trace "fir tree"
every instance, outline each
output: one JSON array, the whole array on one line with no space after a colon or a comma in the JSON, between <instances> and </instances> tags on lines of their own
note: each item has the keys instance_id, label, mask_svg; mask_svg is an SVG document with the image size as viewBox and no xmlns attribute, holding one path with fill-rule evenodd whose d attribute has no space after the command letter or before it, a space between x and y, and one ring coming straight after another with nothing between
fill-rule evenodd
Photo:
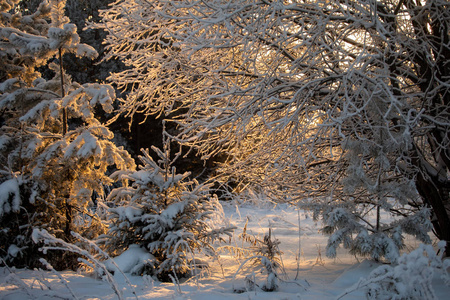
<instances>
[{"instance_id":1,"label":"fir tree","mask_svg":"<svg viewBox=\"0 0 450 300\"><path fill-rule=\"evenodd\" d=\"M420 199L413 180L400 177L402 164L396 159L410 146L410 136L401 131L389 131L382 124L397 122L397 126L407 126L396 119L397 115L390 105L389 101L379 93L366 102L367 112L354 117L360 119L354 138L350 137L342 142L343 153L342 158L344 162L341 183L344 188L342 192L338 197L324 198L314 200L322 214L324 225L323 232L330 235L327 247L327 256L335 258L337 246L342 245L354 254L371 257L377 261L383 257L394 263L400 255L400 251L404 246L404 233L412 235L422 242L431 243L428 233L432 227L430 220L430 210L424 206ZM356 138L360 132L365 132L367 139Z\"/></svg>"},{"instance_id":2,"label":"fir tree","mask_svg":"<svg viewBox=\"0 0 450 300\"><path fill-rule=\"evenodd\" d=\"M221 206L216 196L209 193L209 184L200 184L195 180L188 180L190 173L177 174L176 169L172 165L175 159L170 159L169 141L165 140L163 151L153 146L152 150L160 157L158 161L153 160L148 150L143 150L143 154L140 158L141 164L139 171L117 171L115 175L117 179L131 181L130 185L114 189L110 194L107 200L114 203L114 207L110 209L110 217L112 224L103 241L110 250L123 251L131 245L136 244L148 250L155 258L155 262L142 272L155 275L161 280L169 280L169 276L186 277L195 266L195 257L200 250L209 255L214 254L213 241L222 240L221 235L229 235L234 227L213 228L211 220Z\"/></svg>"},{"instance_id":3,"label":"fir tree","mask_svg":"<svg viewBox=\"0 0 450 300\"><path fill-rule=\"evenodd\" d=\"M64 53L72 52L79 56L96 57L96 52L92 47L80 43L75 27L64 15L64 1L43 1L35 13L23 16L18 10L17 1L2 6L2 15L0 53L6 58L0 85L0 108L3 113L4 123L1 129L0 146L2 150L1 161L0 190L2 195L0 199L1 256L17 265L32 267L38 263L37 246L32 243L30 236L33 227L42 228L67 241L71 240L70 232L75 231L91 238L104 231L104 225L96 215L96 201L104 195L104 186L113 183L108 176L108 166L119 169L134 168L134 163L127 152L112 142L113 134L95 118L94 109L101 108L107 112L112 112L115 95L112 86L99 84L76 84L64 71L62 61ZM55 254L49 261L58 268L74 267L75 262ZM46 66L56 74L49 80L45 80L36 69L40 66ZM11 251L17 248L21 251Z\"/></svg>"}]
</instances>

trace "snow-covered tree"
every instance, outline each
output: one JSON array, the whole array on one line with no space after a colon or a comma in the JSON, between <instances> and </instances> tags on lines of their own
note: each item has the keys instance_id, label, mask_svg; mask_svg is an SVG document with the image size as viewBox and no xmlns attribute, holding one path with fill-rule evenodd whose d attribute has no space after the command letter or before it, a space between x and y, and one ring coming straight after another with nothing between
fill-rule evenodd
<instances>
[{"instance_id":1,"label":"snow-covered tree","mask_svg":"<svg viewBox=\"0 0 450 300\"><path fill-rule=\"evenodd\" d=\"M147 150L143 150L140 169L136 171L118 171L114 174L121 180L130 181L129 186L125 186L114 189L110 194L107 200L113 203L110 212L111 225L108 233L103 240L108 249L114 252L126 250L130 245L138 245L146 250L155 257L142 272L151 275L155 275L162 280L169 280L170 276L182 277L189 276L195 267L198 251L211 256L214 252L213 243L217 240L222 240L222 235L229 235L233 229L232 225L216 228L213 221L218 216L221 206L216 196L209 193L209 185L199 183L195 180L188 180L189 173L177 174L175 169L172 165L174 160L170 159L170 152L167 141L163 150L152 148L159 157L159 161L154 161Z\"/></svg>"},{"instance_id":2,"label":"snow-covered tree","mask_svg":"<svg viewBox=\"0 0 450 300\"><path fill-rule=\"evenodd\" d=\"M389 107L383 97L378 96L367 102L368 109L357 117L362 119L357 126L359 132L366 132L365 139L358 139L354 137L348 137L342 141L342 159L345 163L341 181L343 188L338 199L325 199L318 205L313 201L312 208L319 208L316 212L321 213L325 224L323 231L330 236L327 247L327 255L332 257L336 256L336 248L341 244L355 254L369 256L377 260L383 256L393 262L400 256L399 249L403 248L404 232L409 234L426 243L431 243L428 233L431 229L430 214L429 209L421 208L422 204L418 196L413 180L399 177L400 172L391 167L396 164L397 157L392 153L402 153L404 147L408 147L410 136L388 131L382 124L383 120L396 118L396 114L389 111Z\"/></svg>"},{"instance_id":3,"label":"snow-covered tree","mask_svg":"<svg viewBox=\"0 0 450 300\"><path fill-rule=\"evenodd\" d=\"M87 237L93 237L106 229L95 212L96 200L104 196L104 186L114 182L108 177L109 167L120 169L134 168L134 163L127 152L112 142L113 133L95 118L95 109L101 108L107 112L113 112L114 90L110 85L96 84L76 84L64 71L61 57L71 51L79 56L96 57L96 51L88 45L80 44L76 29L64 15L64 1L43 1L35 13L21 15L19 1L1 1L0 54L4 60L0 85L0 106L4 121L0 130L1 137L0 212L1 240L0 255L13 263L24 266L32 266L38 263L37 245L33 245L30 237L33 227L39 227L70 242L72 230L81 233ZM58 263L57 267L73 267L74 262L55 254L49 261ZM42 78L38 70L41 65L47 67L56 74L49 81Z\"/></svg>"},{"instance_id":4,"label":"snow-covered tree","mask_svg":"<svg viewBox=\"0 0 450 300\"><path fill-rule=\"evenodd\" d=\"M369 205L376 213L381 209L402 218L423 217L430 210L434 231L441 240L450 241L450 199L449 195L450 143L449 89L450 77L450 13L448 1L441 0L345 1L329 0L259 1L247 0L225 1L159 1L129 0L116 2L102 13L103 23L98 25L109 32L107 39L110 58L120 58L131 69L111 75L111 80L130 91L122 106L123 112L130 115L140 110L152 115L176 110L183 113L175 120L182 130L177 140L194 147L206 158L225 151L228 158L221 172L270 189L275 196L292 201L316 199L316 207L326 210L330 204L345 203L325 215L328 228L340 228L330 215L339 212L348 217L345 226L362 237L369 229L375 232L390 230L388 236L395 233L396 248L401 244L401 232L408 232L422 238L428 222L407 222L411 228L386 224L372 225L366 224ZM351 228L354 223L362 224L356 232Z\"/></svg>"}]
</instances>

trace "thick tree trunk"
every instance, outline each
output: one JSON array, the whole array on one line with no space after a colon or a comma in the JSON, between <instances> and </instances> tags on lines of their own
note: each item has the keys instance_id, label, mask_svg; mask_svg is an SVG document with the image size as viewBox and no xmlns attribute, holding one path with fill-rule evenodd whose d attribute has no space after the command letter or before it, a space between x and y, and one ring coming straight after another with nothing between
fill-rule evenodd
<instances>
[{"instance_id":1,"label":"thick tree trunk","mask_svg":"<svg viewBox=\"0 0 450 300\"><path fill-rule=\"evenodd\" d=\"M447 176L450 166L450 149L448 145L450 138L450 130L445 120L448 116L448 109L450 102L450 95L447 88L442 87L439 82L445 82L450 73L450 49L444 45L449 45L449 21L441 7L436 5L435 0L429 0L421 6L420 2L415 2L411 0L403 0L401 4L408 8L411 15L411 20L417 40L422 40L421 49L411 48L410 53L411 61L415 66L417 74L416 84L423 94L423 108L425 112L432 119L424 121L426 127L432 128L421 149L416 143L413 153L413 165L419 171L415 178L417 190L425 203L431 207L433 212L432 221L437 238L447 241L446 256L450 256L450 181ZM427 14L423 14L426 8Z\"/></svg>"},{"instance_id":2,"label":"thick tree trunk","mask_svg":"<svg viewBox=\"0 0 450 300\"><path fill-rule=\"evenodd\" d=\"M432 218L432 222L436 236L441 240L447 241L446 253L444 255L449 258L450 254L450 204L448 182L442 182L435 176L430 176L429 173L426 179L422 173L418 173L416 179L416 186L418 191L425 203L431 207L433 213Z\"/></svg>"}]
</instances>

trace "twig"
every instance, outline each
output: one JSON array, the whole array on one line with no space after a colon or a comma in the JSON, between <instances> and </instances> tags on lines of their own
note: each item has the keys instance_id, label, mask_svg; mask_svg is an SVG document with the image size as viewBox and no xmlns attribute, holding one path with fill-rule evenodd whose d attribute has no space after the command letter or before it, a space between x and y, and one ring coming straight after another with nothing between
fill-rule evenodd
<instances>
[{"instance_id":1,"label":"twig","mask_svg":"<svg viewBox=\"0 0 450 300\"><path fill-rule=\"evenodd\" d=\"M68 282L54 269L52 265L47 262L44 258L40 258L39 261L49 270L58 277L61 283L64 284L71 294L73 298L73 299L78 300L78 298L68 284Z\"/></svg>"},{"instance_id":2,"label":"twig","mask_svg":"<svg viewBox=\"0 0 450 300\"><path fill-rule=\"evenodd\" d=\"M295 280L298 280L300 268L301 243L301 224L300 211L298 208L297 212L298 216L298 245L297 262L297 268L296 273Z\"/></svg>"}]
</instances>

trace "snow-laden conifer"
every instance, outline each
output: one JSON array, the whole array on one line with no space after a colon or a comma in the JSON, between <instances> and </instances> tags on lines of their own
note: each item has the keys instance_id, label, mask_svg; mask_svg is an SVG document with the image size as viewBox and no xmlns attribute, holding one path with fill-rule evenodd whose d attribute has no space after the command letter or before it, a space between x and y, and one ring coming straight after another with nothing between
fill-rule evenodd
<instances>
[{"instance_id":1,"label":"snow-laden conifer","mask_svg":"<svg viewBox=\"0 0 450 300\"><path fill-rule=\"evenodd\" d=\"M96 215L98 200L105 197L104 186L112 183L108 168L125 169L134 167L134 162L126 151L112 142L113 133L95 117L95 110L100 109L111 113L115 94L112 86L98 83L80 85L72 80L64 71L61 59L64 52L73 52L90 57L95 57L97 52L91 47L80 43L75 27L64 15L65 1L43 1L34 14L24 15L18 11L19 6L9 6L2 10L0 54L6 58L1 70L0 91L0 108L4 122L0 130L1 163L0 190L5 192L0 200L1 242L1 256L5 257L8 247L14 245L23 250L14 257L7 256L13 263L30 267L37 263L37 246L32 244L30 236L33 227L42 228L55 235L69 241L71 237L70 232L75 231L91 238L104 231L105 226ZM53 255L48 261L57 263L56 268L73 267L74 262L59 255ZM53 78L44 79L36 69L42 65L54 72Z\"/></svg>"},{"instance_id":2,"label":"snow-laden conifer","mask_svg":"<svg viewBox=\"0 0 450 300\"><path fill-rule=\"evenodd\" d=\"M131 245L138 245L146 250L155 257L155 260L140 272L155 275L162 280L169 280L170 276L182 277L191 275L196 267L198 253L202 252L207 255L214 255L213 242L222 240L233 230L232 226L215 227L213 221L220 211L221 205L215 195L211 195L209 190L210 185L197 182L189 179L190 172L181 174L177 173L170 156L166 140L164 150L152 147L159 159L155 161L150 155L148 150L143 150L140 157L141 164L138 171L117 171L114 175L117 180L128 181L129 185L113 189L107 200L115 205L110 210L110 219L112 223L102 242L112 251L120 252L127 249Z\"/></svg>"},{"instance_id":3,"label":"snow-laden conifer","mask_svg":"<svg viewBox=\"0 0 450 300\"><path fill-rule=\"evenodd\" d=\"M367 92L371 92L370 99L364 102L368 109L354 116L362 121L352 126L356 131L354 136L349 137L342 142L342 161L344 162L341 182L343 189L341 193L334 197L315 201L322 211L324 224L323 231L330 236L327 248L327 256L336 257L336 248L340 245L350 249L351 253L364 256L368 256L377 260L383 257L392 262L396 261L400 254L399 250L404 247L405 233L412 235L421 241L427 243L431 242L428 232L432 229L430 210L424 206L415 187L413 180L400 177L402 165L396 157L411 147L411 137L408 132L408 125L402 120L393 120L398 117L397 108L393 108L391 102L387 101L388 95L384 95L374 87L367 86ZM395 123L404 130L390 131L382 125L390 122ZM358 139L357 134L365 132L366 139Z\"/></svg>"}]
</instances>

